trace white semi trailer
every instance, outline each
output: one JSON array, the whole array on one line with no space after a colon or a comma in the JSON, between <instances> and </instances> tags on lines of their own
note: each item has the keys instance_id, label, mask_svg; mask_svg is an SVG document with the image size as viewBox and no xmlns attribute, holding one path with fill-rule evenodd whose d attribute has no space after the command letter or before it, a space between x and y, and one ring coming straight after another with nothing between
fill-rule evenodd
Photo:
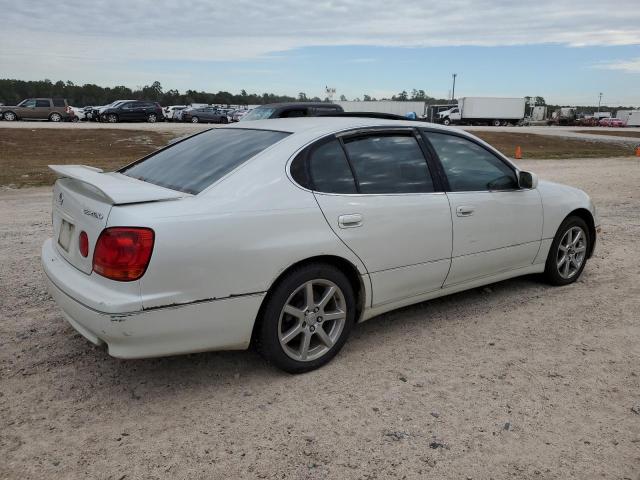
<instances>
[{"instance_id":1,"label":"white semi trailer","mask_svg":"<svg viewBox=\"0 0 640 480\"><path fill-rule=\"evenodd\" d=\"M525 97L512 98L496 97L463 97L458 100L458 106L448 110L438 113L439 122L447 125L461 123L471 124L482 123L487 123L494 126L506 125L512 123L516 123L523 119L525 115Z\"/></svg>"}]
</instances>

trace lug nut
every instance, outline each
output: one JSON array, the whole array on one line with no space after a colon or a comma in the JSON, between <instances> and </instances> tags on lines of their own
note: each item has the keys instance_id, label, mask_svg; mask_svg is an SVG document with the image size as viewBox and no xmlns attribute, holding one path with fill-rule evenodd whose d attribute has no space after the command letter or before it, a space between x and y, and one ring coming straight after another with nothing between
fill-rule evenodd
<instances>
[{"instance_id":1,"label":"lug nut","mask_svg":"<svg viewBox=\"0 0 640 480\"><path fill-rule=\"evenodd\" d=\"M317 316L317 321L318 323L322 322L322 318L320 315L318 318Z\"/></svg>"},{"instance_id":2,"label":"lug nut","mask_svg":"<svg viewBox=\"0 0 640 480\"><path fill-rule=\"evenodd\" d=\"M314 332L315 331L315 327L313 326L311 326L310 329L311 332Z\"/></svg>"}]
</instances>

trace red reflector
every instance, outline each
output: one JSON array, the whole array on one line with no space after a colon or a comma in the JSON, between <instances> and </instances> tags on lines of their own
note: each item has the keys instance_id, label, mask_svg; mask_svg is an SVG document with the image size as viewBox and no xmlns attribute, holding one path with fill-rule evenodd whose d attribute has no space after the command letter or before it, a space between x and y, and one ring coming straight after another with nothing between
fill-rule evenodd
<instances>
[{"instance_id":1,"label":"red reflector","mask_svg":"<svg viewBox=\"0 0 640 480\"><path fill-rule=\"evenodd\" d=\"M105 277L119 281L131 281L139 279L144 275L152 253L154 241L154 231L148 228L134 227L111 227L102 231L96 243L93 258L93 271Z\"/></svg>"},{"instance_id":2,"label":"red reflector","mask_svg":"<svg viewBox=\"0 0 640 480\"><path fill-rule=\"evenodd\" d=\"M87 257L89 252L89 243L87 234L85 231L81 231L80 235L79 236L79 250L81 254L83 257Z\"/></svg>"}]
</instances>

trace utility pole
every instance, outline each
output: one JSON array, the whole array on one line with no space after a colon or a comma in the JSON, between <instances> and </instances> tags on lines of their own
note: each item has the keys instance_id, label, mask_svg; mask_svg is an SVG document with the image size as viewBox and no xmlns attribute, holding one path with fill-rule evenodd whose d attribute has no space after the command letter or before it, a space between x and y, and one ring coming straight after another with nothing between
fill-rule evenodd
<instances>
[{"instance_id":1,"label":"utility pole","mask_svg":"<svg viewBox=\"0 0 640 480\"><path fill-rule=\"evenodd\" d=\"M451 98L453 101L455 98L455 85L456 81L457 73L453 73L452 75L453 79L453 84Z\"/></svg>"},{"instance_id":2,"label":"utility pole","mask_svg":"<svg viewBox=\"0 0 640 480\"><path fill-rule=\"evenodd\" d=\"M601 102L603 94L601 91L599 94L599 98L598 107L597 116L596 116L599 122L600 116L600 110Z\"/></svg>"}]
</instances>

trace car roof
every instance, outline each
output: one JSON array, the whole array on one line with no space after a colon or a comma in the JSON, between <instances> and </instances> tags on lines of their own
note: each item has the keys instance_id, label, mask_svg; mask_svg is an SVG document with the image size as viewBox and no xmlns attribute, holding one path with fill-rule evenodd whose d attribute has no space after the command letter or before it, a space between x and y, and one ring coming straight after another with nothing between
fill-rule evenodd
<instances>
[{"instance_id":1,"label":"car roof","mask_svg":"<svg viewBox=\"0 0 640 480\"><path fill-rule=\"evenodd\" d=\"M375 118L361 117L339 117L322 116L318 117L305 117L283 118L248 121L244 121L223 128L257 129L262 130L280 131L291 133L300 133L308 131L313 131L318 134L329 134L345 130L357 128L384 127L392 128L395 127L414 127L440 129L444 131L449 131L454 130L449 127L420 121L400 120L391 120ZM456 128L456 132L466 133Z\"/></svg>"}]
</instances>

